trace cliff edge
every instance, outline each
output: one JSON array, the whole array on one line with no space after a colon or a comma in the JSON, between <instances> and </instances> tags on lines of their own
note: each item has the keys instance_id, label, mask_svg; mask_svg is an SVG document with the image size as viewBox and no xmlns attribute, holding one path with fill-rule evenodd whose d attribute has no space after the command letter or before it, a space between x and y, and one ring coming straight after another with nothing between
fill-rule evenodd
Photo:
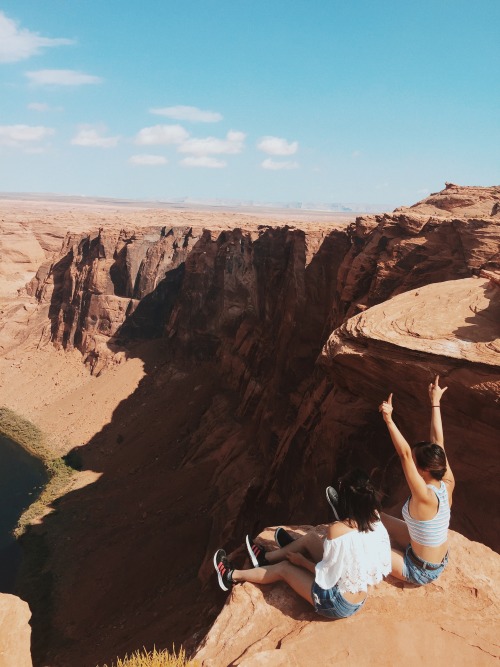
<instances>
[{"instance_id":1,"label":"cliff edge","mask_svg":"<svg viewBox=\"0 0 500 667\"><path fill-rule=\"evenodd\" d=\"M450 535L450 563L438 582L420 588L389 578L371 590L366 604L360 613L348 619L330 621L319 618L310 605L284 584L258 586L246 583L233 588L222 611L195 656L204 667L236 666L241 667L305 667L330 664L363 667L399 665L410 667L432 664L447 664L459 667L498 665L500 657L500 598L497 588L500 572L500 556L483 545L471 541L452 531ZM273 543L273 529L267 529L258 537L264 545ZM292 530L303 533L303 528Z\"/></svg>"}]
</instances>

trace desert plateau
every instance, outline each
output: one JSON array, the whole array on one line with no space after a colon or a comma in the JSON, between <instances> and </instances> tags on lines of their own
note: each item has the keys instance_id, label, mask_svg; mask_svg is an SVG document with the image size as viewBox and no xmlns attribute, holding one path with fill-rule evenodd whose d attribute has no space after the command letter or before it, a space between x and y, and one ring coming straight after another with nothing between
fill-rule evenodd
<instances>
[{"instance_id":1,"label":"desert plateau","mask_svg":"<svg viewBox=\"0 0 500 667\"><path fill-rule=\"evenodd\" d=\"M48 471L49 485L19 520L16 533L23 555L12 591L0 594L0 667L96 667L139 649L181 647L202 667L308 665L420 665L443 661L453 665L497 666L500 658L500 528L497 509L500 505L500 186L476 187L447 183L442 190L391 212L365 214L145 205L141 203L50 197L0 196L0 432L35 454ZM227 598L218 587L212 564L213 552L223 543L240 566L245 563L244 537L248 533L271 545L274 526L285 525L296 535L315 525L322 534L329 519L324 488L353 465L371 471L383 495L384 510L396 516L408 494L402 471L377 409L380 402L393 391L396 421L413 442L428 437L426 387L437 373L448 389L442 404L447 453L457 480L450 529L450 565L436 583L419 589L389 576L370 596L363 614L328 625L286 586L236 585Z\"/></svg>"}]
</instances>

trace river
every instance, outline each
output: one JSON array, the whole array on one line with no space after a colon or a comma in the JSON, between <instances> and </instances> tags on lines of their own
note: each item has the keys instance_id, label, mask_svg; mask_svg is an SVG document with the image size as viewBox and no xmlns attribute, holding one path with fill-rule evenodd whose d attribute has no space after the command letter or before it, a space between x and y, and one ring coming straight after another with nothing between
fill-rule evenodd
<instances>
[{"instance_id":1,"label":"river","mask_svg":"<svg viewBox=\"0 0 500 667\"><path fill-rule=\"evenodd\" d=\"M22 512L39 496L47 478L44 468L41 462L12 440L0 435L0 592L13 592L15 579L21 560L21 549L12 533Z\"/></svg>"}]
</instances>

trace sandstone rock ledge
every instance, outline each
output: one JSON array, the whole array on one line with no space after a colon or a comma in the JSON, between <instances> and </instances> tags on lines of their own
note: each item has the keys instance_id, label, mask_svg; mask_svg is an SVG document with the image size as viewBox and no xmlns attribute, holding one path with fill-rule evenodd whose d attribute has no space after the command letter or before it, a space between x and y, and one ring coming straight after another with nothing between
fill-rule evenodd
<instances>
[{"instance_id":1,"label":"sandstone rock ledge","mask_svg":"<svg viewBox=\"0 0 500 667\"><path fill-rule=\"evenodd\" d=\"M223 667L231 665L242 667L279 667L319 665L383 666L404 665L409 667L433 664L447 664L455 667L497 665L500 658L500 597L497 590L500 577L500 556L480 543L469 541L458 533L450 532L450 565L436 583L420 588L389 578L373 589L362 612L352 618L333 622L320 619L308 605L283 584L259 587L248 584L235 586L218 618L195 656L204 667ZM269 528L260 535L261 541L272 543L273 531Z\"/></svg>"},{"instance_id":2,"label":"sandstone rock ledge","mask_svg":"<svg viewBox=\"0 0 500 667\"><path fill-rule=\"evenodd\" d=\"M28 622L31 616L28 604L16 596L5 594L0 594L0 667L32 667L32 663L30 651L30 641L31 629Z\"/></svg>"}]
</instances>

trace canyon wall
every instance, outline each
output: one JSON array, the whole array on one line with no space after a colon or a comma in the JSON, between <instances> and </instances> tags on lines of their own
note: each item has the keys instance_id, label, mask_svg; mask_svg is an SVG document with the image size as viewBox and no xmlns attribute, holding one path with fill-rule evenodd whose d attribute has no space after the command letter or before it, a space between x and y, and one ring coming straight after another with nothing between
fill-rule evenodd
<instances>
[{"instance_id":1,"label":"canyon wall","mask_svg":"<svg viewBox=\"0 0 500 667\"><path fill-rule=\"evenodd\" d=\"M436 372L450 388L442 401L448 455L458 478L452 525L468 536L499 550L498 534L486 509L498 503L498 402L500 394L497 272L500 268L500 188L462 188L451 185L417 205L388 214L362 217L352 224L270 226L256 223L207 225L193 224L116 228L67 235L61 253L41 267L27 290L45 322L39 339L62 350L78 350L96 377L109 374L111 366L141 359L145 374L135 390L116 407L110 421L89 441L68 453L72 464L94 475L92 485L77 484L26 539L42 538L50 545L44 571L59 573L50 588L50 624L40 603L34 600L34 643L38 662L77 667L108 660L143 645L171 647L173 641L195 646L218 613L222 599L214 581L211 556L222 543L238 557L244 535L283 521L296 524L327 521L323 489L351 464L373 470L386 494L385 505L396 510L404 494L403 479L376 407L393 390L398 423L410 439L426 437L428 415L426 387ZM81 420L93 419L81 406ZM25 579L26 596L32 581Z\"/></svg>"}]
</instances>

